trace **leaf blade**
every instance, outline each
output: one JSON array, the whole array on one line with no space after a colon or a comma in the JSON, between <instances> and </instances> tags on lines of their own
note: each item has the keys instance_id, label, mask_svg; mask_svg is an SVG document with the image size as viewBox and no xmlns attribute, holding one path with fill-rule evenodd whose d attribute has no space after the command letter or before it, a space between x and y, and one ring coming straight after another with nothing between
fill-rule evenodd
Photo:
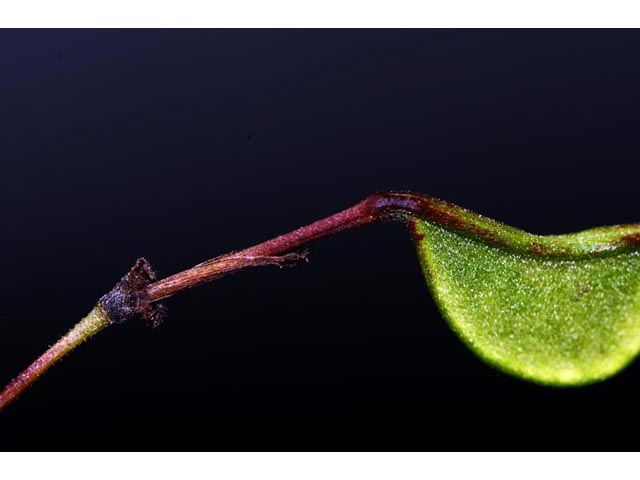
<instances>
[{"instance_id":1,"label":"leaf blade","mask_svg":"<svg viewBox=\"0 0 640 480\"><path fill-rule=\"evenodd\" d=\"M412 225L420 263L434 298L451 327L476 354L498 368L519 377L547 385L582 385L605 379L616 373L633 360L640 350L640 252L633 244L622 239L638 232L638 225L599 228L568 235L538 236L521 231L461 209L469 220L489 225L491 235L472 235L423 218L415 217Z\"/></svg>"}]
</instances>

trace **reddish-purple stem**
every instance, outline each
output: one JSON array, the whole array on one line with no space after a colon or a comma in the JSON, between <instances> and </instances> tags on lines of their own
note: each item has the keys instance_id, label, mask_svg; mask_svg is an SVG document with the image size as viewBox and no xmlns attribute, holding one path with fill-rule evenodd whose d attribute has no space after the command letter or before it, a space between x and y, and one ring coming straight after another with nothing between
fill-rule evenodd
<instances>
[{"instance_id":1,"label":"reddish-purple stem","mask_svg":"<svg viewBox=\"0 0 640 480\"><path fill-rule=\"evenodd\" d=\"M86 317L79 322L64 336L59 340L28 367L21 374L8 384L0 394L0 411L14 400L43 374L63 357L77 346L104 328L109 325L108 316L101 306L97 305Z\"/></svg>"},{"instance_id":2,"label":"reddish-purple stem","mask_svg":"<svg viewBox=\"0 0 640 480\"><path fill-rule=\"evenodd\" d=\"M320 238L346 230L362 226L385 219L397 219L411 210L409 204L413 201L406 194L386 192L372 195L354 206L325 218L249 248L218 257L149 285L146 290L150 301L154 302L167 298L184 289L200 285L220 277L225 274L247 267L268 263L265 259L271 259L274 264L280 256Z\"/></svg>"},{"instance_id":3,"label":"reddish-purple stem","mask_svg":"<svg viewBox=\"0 0 640 480\"><path fill-rule=\"evenodd\" d=\"M159 281L149 284L136 294L138 313L144 315L150 304L169 297L182 290L206 283L227 274L249 267L274 264L280 265L305 258L305 254L289 253L312 241L342 231L362 226L382 220L399 220L407 222L418 216L460 229L473 228L445 207L446 203L424 195L398 192L383 192L371 196L350 208L252 247L217 257ZM60 359L81 343L110 324L120 322L116 317L121 313L121 307L131 307L128 303L117 305L120 297L116 295L116 301L104 302L104 296L91 313L35 361L0 393L0 410L13 401L23 391Z\"/></svg>"}]
</instances>

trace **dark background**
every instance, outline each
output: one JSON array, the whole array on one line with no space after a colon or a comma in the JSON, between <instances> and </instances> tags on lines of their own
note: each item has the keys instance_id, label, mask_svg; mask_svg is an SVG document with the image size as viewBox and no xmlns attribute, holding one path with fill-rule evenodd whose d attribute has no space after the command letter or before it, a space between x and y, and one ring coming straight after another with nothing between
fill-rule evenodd
<instances>
[{"instance_id":1,"label":"dark background","mask_svg":"<svg viewBox=\"0 0 640 480\"><path fill-rule=\"evenodd\" d=\"M429 193L535 233L561 233L601 225L639 221L640 127L640 33L631 31L265 31L74 31L4 31L0 33L0 188L2 289L0 308L0 383L7 382L82 317L140 256L147 257L162 277L224 252L248 246L339 210L380 189L409 189ZM292 269L264 268L243 272L168 300L169 320L153 331L139 321L106 330L60 363L0 416L0 448L10 450L349 450L638 449L638 442L622 433L638 431L637 409L640 404L640 364L636 363L611 380L587 388L555 389L530 384L497 372L480 361L451 333L426 289L408 234L400 224L380 224L322 240L311 247L310 262Z\"/></svg>"}]
</instances>

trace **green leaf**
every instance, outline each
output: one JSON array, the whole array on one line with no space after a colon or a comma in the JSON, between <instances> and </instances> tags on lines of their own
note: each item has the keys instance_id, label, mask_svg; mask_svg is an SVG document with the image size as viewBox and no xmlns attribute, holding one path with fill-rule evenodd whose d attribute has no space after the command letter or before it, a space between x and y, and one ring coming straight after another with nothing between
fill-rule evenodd
<instances>
[{"instance_id":1,"label":"green leaf","mask_svg":"<svg viewBox=\"0 0 640 480\"><path fill-rule=\"evenodd\" d=\"M527 233L438 200L413 194L412 201L421 202L421 214L412 213L414 238L424 274L440 309L452 328L475 353L499 369L528 380L549 385L580 385L602 380L618 372L639 353L640 345L640 224L599 228L568 235L539 236Z\"/></svg>"}]
</instances>

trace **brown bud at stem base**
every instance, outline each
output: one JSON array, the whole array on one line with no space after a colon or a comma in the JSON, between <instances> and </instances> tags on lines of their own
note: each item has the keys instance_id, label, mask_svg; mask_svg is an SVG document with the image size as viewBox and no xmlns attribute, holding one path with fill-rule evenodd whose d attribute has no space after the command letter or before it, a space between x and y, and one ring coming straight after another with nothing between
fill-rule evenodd
<instances>
[{"instance_id":1,"label":"brown bud at stem base","mask_svg":"<svg viewBox=\"0 0 640 480\"><path fill-rule=\"evenodd\" d=\"M152 324L160 321L162 314L162 306L151 306L146 298L145 287L156 279L147 261L143 259L139 259L132 268L116 285L110 292L103 296L93 309L65 335L36 360L7 386L0 394L0 411L8 405L50 368L73 349L111 324L125 321L139 314Z\"/></svg>"}]
</instances>

